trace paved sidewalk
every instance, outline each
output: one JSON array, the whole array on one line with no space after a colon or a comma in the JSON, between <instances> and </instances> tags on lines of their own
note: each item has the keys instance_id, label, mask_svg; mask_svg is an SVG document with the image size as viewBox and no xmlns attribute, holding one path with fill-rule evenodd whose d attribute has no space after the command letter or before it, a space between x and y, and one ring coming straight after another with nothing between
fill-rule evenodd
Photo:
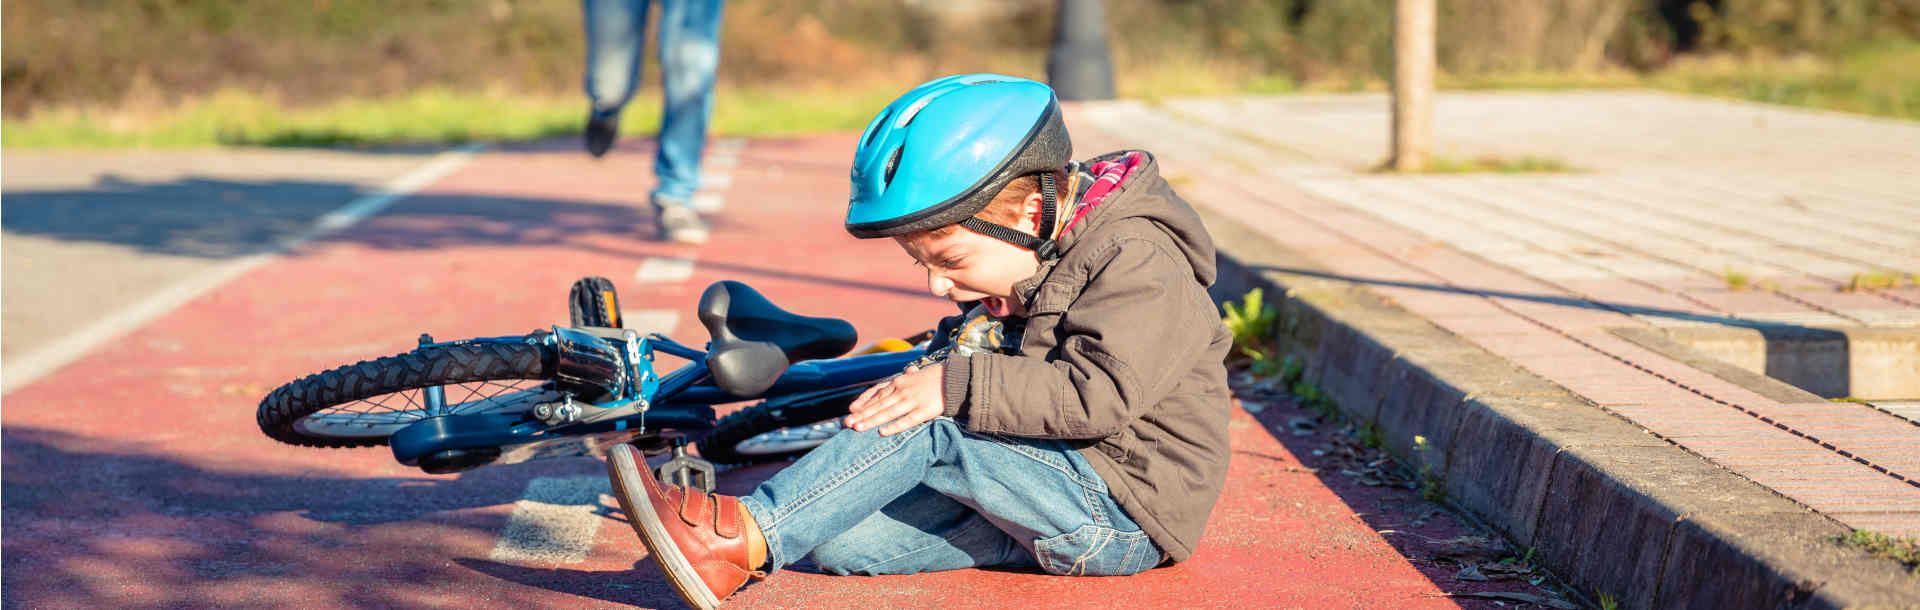
<instances>
[{"instance_id":1,"label":"paved sidewalk","mask_svg":"<svg viewBox=\"0 0 1920 610\"><path fill-rule=\"evenodd\" d=\"M1691 332L1733 328L1769 340L1791 333L1849 337L1859 367L1863 332L1892 336L1895 356L1920 348L1920 288L1904 279L1891 288L1872 281L1920 271L1920 124L1640 92L1599 93L1442 94L1436 106L1437 150L1455 158L1532 155L1560 159L1581 171L1559 174L1393 176L1364 172L1386 152L1387 101L1380 95L1178 100L1155 106L1127 102L1081 107L1073 117L1079 155L1101 152L1086 146L1141 146L1157 153L1183 195L1318 260L1331 278L1364 284L1386 299L1672 442L1849 526L1888 534L1920 535L1920 426L1905 403L1878 408L1731 381L1683 362L1685 354L1651 349L1623 327L1685 343ZM1920 355L1908 354L1886 375L1852 381L1855 390L1891 377L1920 378ZM1758 372L1776 372L1763 352Z\"/></svg>"}]
</instances>

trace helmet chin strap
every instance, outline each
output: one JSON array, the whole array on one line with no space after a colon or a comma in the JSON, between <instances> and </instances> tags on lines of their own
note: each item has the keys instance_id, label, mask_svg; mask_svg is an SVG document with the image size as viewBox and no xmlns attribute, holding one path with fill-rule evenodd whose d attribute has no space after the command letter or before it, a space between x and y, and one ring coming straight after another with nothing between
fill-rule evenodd
<instances>
[{"instance_id":1,"label":"helmet chin strap","mask_svg":"<svg viewBox=\"0 0 1920 610\"><path fill-rule=\"evenodd\" d=\"M971 216L957 223L970 230L1034 252L1037 259L1042 262L1058 259L1061 255L1052 234L1057 214L1057 192L1054 172L1049 171L1040 175L1042 199L1041 221L1038 227L1039 236L1032 235L1001 225Z\"/></svg>"}]
</instances>

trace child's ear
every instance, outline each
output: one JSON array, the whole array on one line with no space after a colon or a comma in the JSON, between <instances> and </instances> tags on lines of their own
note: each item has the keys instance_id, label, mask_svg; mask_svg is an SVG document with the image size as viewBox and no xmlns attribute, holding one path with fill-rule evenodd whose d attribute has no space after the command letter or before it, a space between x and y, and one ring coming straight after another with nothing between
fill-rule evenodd
<instances>
[{"instance_id":1,"label":"child's ear","mask_svg":"<svg viewBox=\"0 0 1920 610\"><path fill-rule=\"evenodd\" d=\"M1044 197L1038 189L1024 197L1021 206L1023 225L1021 229L1036 235L1043 219L1042 216Z\"/></svg>"}]
</instances>

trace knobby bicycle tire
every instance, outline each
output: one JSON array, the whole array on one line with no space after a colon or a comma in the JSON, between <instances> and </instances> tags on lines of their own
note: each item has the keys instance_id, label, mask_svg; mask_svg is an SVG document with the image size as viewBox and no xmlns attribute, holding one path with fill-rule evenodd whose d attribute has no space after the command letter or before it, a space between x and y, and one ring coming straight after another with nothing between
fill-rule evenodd
<instances>
[{"instance_id":1,"label":"knobby bicycle tire","mask_svg":"<svg viewBox=\"0 0 1920 610\"><path fill-rule=\"evenodd\" d=\"M812 449L760 454L741 453L737 449L739 443L764 433L823 422L847 415L849 406L858 393L841 397L831 397L818 401L796 404L781 404L774 402L764 402L739 410L720 419L703 440L697 444L701 457L717 464L750 464L780 461L799 456Z\"/></svg>"},{"instance_id":2,"label":"knobby bicycle tire","mask_svg":"<svg viewBox=\"0 0 1920 610\"><path fill-rule=\"evenodd\" d=\"M387 436L358 437L324 436L304 433L295 426L299 420L327 408L393 393L459 383L504 380L537 380L550 378L552 358L546 346L522 343L472 343L466 344L426 346L410 352L335 368L284 384L267 395L258 406L257 419L261 430L272 439L292 445L318 447L362 447L387 445Z\"/></svg>"}]
</instances>

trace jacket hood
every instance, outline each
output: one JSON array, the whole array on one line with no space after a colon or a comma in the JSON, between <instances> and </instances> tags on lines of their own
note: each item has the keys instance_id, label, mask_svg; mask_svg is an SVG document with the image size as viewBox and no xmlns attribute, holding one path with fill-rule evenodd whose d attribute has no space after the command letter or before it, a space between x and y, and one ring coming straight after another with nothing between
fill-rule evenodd
<instances>
[{"instance_id":1,"label":"jacket hood","mask_svg":"<svg viewBox=\"0 0 1920 610\"><path fill-rule=\"evenodd\" d=\"M1157 160L1147 151L1138 151L1145 157L1144 163L1134 169L1122 183L1060 237L1060 247L1064 252L1116 222L1130 218L1142 218L1153 222L1165 231L1185 256L1194 273L1194 279L1204 286L1212 286L1218 271L1215 246L1200 217L1190 204L1173 192L1170 184L1159 174ZM1089 166L1098 161L1116 159L1131 151L1121 150L1086 160Z\"/></svg>"}]
</instances>

